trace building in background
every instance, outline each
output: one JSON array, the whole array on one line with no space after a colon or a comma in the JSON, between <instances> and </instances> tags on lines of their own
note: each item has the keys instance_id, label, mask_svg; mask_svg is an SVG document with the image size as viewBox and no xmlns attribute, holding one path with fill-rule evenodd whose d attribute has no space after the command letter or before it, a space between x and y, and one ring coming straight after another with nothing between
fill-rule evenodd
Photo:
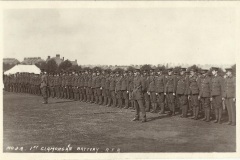
<instances>
[{"instance_id":1,"label":"building in background","mask_svg":"<svg viewBox=\"0 0 240 160\"><path fill-rule=\"evenodd\" d=\"M3 63L6 64L11 65L15 65L20 63L17 59L13 58L3 58Z\"/></svg>"},{"instance_id":2,"label":"building in background","mask_svg":"<svg viewBox=\"0 0 240 160\"><path fill-rule=\"evenodd\" d=\"M54 62L56 62L58 66L64 61L64 57L62 57L61 59L60 54L56 54L56 57L52 57L52 58L49 56L47 57L46 62L52 59L56 61ZM73 67L74 65L78 65L77 60L73 61L68 60L72 63Z\"/></svg>"},{"instance_id":3,"label":"building in background","mask_svg":"<svg viewBox=\"0 0 240 160\"><path fill-rule=\"evenodd\" d=\"M32 65L37 64L35 63L40 63L44 62L43 58L42 60L41 57L25 57L23 61L22 60L21 64Z\"/></svg>"}]
</instances>

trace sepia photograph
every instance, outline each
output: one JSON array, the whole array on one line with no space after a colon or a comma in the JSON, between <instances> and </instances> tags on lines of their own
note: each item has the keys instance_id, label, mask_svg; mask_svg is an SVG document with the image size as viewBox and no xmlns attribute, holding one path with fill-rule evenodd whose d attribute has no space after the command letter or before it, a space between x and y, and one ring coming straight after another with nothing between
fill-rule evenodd
<instances>
[{"instance_id":1,"label":"sepia photograph","mask_svg":"<svg viewBox=\"0 0 240 160\"><path fill-rule=\"evenodd\" d=\"M38 8L6 8L2 10L2 34L3 44L2 67L3 127L3 153L199 153L237 153L236 128L236 77L237 49L239 44L237 40L237 29L239 25L239 16L236 9L229 7L156 7L126 7L84 7L64 8L60 7Z\"/></svg>"}]
</instances>

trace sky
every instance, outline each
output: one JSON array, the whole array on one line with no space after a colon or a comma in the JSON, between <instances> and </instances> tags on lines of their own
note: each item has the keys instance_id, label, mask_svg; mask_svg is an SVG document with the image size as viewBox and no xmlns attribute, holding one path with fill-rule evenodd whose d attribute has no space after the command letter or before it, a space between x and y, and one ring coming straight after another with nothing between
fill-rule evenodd
<instances>
[{"instance_id":1,"label":"sky","mask_svg":"<svg viewBox=\"0 0 240 160\"><path fill-rule=\"evenodd\" d=\"M232 64L236 63L236 19L234 10L225 8L120 8L116 9L110 8L91 8L87 9L15 9L5 10L3 16L3 42L4 58L17 58L20 62L25 57L40 57L45 60L49 56L54 57L57 53L66 59L73 60L77 59L79 65L92 64L111 65L150 64L174 63L203 64Z\"/></svg>"}]
</instances>

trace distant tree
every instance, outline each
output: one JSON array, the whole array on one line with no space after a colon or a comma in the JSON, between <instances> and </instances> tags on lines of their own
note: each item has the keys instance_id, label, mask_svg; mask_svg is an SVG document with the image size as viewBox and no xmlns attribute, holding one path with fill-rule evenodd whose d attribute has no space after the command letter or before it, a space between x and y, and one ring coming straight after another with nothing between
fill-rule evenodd
<instances>
[{"instance_id":1,"label":"distant tree","mask_svg":"<svg viewBox=\"0 0 240 160\"><path fill-rule=\"evenodd\" d=\"M3 63L3 71L6 71L14 67L16 64L13 64Z\"/></svg>"},{"instance_id":2,"label":"distant tree","mask_svg":"<svg viewBox=\"0 0 240 160\"><path fill-rule=\"evenodd\" d=\"M58 66L55 60L53 59L49 59L51 60L47 61L46 67L46 71L49 72L56 72L58 68Z\"/></svg>"},{"instance_id":3,"label":"distant tree","mask_svg":"<svg viewBox=\"0 0 240 160\"><path fill-rule=\"evenodd\" d=\"M42 70L43 69L47 70L45 69L47 68L47 64L44 60L43 62L39 62L35 64L38 68Z\"/></svg>"},{"instance_id":4,"label":"distant tree","mask_svg":"<svg viewBox=\"0 0 240 160\"><path fill-rule=\"evenodd\" d=\"M64 71L71 67L72 67L72 63L68 60L63 61L65 62L60 63L59 67L58 68L59 71Z\"/></svg>"}]
</instances>

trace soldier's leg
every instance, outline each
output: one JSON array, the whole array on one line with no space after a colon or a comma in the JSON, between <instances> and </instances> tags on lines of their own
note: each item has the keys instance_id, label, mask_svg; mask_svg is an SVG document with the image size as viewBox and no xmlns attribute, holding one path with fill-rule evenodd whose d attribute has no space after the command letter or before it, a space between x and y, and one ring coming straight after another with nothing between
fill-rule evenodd
<instances>
[{"instance_id":1,"label":"soldier's leg","mask_svg":"<svg viewBox=\"0 0 240 160\"><path fill-rule=\"evenodd\" d=\"M151 107L152 105L151 109L152 107L151 112L152 113L156 113L157 107L156 103L157 101L156 97L157 99L156 94L155 92L151 92L150 95Z\"/></svg>"},{"instance_id":2,"label":"soldier's leg","mask_svg":"<svg viewBox=\"0 0 240 160\"><path fill-rule=\"evenodd\" d=\"M116 99L116 95L115 91L112 91L112 94L113 98L112 96L113 100L113 107L116 107L117 103Z\"/></svg>"},{"instance_id":3,"label":"soldier's leg","mask_svg":"<svg viewBox=\"0 0 240 160\"><path fill-rule=\"evenodd\" d=\"M232 112L231 114L232 116L232 125L236 125L236 104L233 100L233 98L231 98L230 101L230 106L232 109L231 108Z\"/></svg>"},{"instance_id":4,"label":"soldier's leg","mask_svg":"<svg viewBox=\"0 0 240 160\"><path fill-rule=\"evenodd\" d=\"M225 99L225 106L227 107L228 115L228 124L231 124L232 122L232 107L230 105L230 99L226 98L228 99Z\"/></svg>"},{"instance_id":5,"label":"soldier's leg","mask_svg":"<svg viewBox=\"0 0 240 160\"><path fill-rule=\"evenodd\" d=\"M132 120L139 120L140 112L139 104L138 104L137 100L134 100L135 112L135 118ZM142 103L142 105L143 105L143 104Z\"/></svg>"},{"instance_id":6,"label":"soldier's leg","mask_svg":"<svg viewBox=\"0 0 240 160\"><path fill-rule=\"evenodd\" d=\"M140 109L142 117L142 122L146 122L146 111L144 110L146 110L144 105L143 104L143 100L141 99L139 100L137 100L138 105Z\"/></svg>"},{"instance_id":7,"label":"soldier's leg","mask_svg":"<svg viewBox=\"0 0 240 160\"><path fill-rule=\"evenodd\" d=\"M187 100L187 96L186 95L182 95L179 102L181 106L182 110L182 117L186 118L187 116L187 111L188 109L187 106L188 108L187 103L188 103Z\"/></svg>"},{"instance_id":8,"label":"soldier's leg","mask_svg":"<svg viewBox=\"0 0 240 160\"><path fill-rule=\"evenodd\" d=\"M150 96L146 93L144 93L144 98L145 104L146 110L145 108L146 112L148 112L150 111Z\"/></svg>"},{"instance_id":9,"label":"soldier's leg","mask_svg":"<svg viewBox=\"0 0 240 160\"><path fill-rule=\"evenodd\" d=\"M112 101L111 96L111 92L112 91L108 90L107 95L108 100L107 105L109 108L111 105L111 99Z\"/></svg>"},{"instance_id":10,"label":"soldier's leg","mask_svg":"<svg viewBox=\"0 0 240 160\"><path fill-rule=\"evenodd\" d=\"M164 102L165 101L164 97L164 93L159 93L157 97L157 101L159 105L160 109L160 112L158 113L163 114L165 113L165 109Z\"/></svg>"}]
</instances>

